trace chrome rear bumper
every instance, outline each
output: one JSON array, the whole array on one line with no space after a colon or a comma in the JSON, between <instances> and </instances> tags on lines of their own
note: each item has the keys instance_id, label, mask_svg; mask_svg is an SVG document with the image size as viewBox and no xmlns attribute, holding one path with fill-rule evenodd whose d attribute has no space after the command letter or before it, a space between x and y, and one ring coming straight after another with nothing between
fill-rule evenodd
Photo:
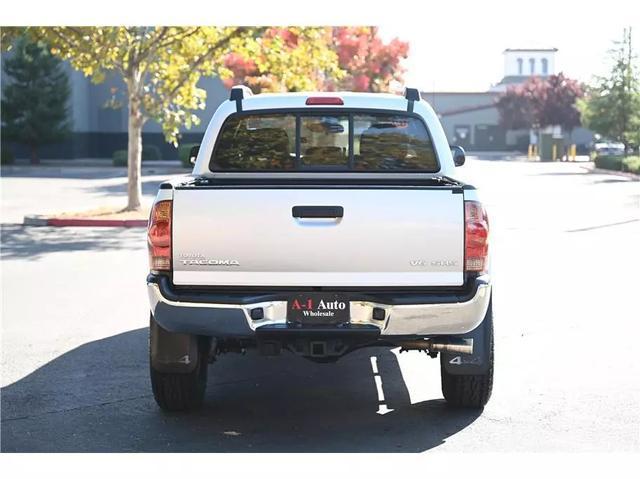
<instances>
[{"instance_id":1,"label":"chrome rear bumper","mask_svg":"<svg viewBox=\"0 0 640 479\"><path fill-rule=\"evenodd\" d=\"M413 304L386 304L382 302L350 300L351 325L374 326L379 329L381 337L402 336L413 336L426 337L438 335L457 335L467 333L479 325L485 316L491 295L491 285L488 275L475 279L476 283L472 295L463 301L447 300L447 302L428 302ZM155 319L161 326L169 331L223 337L253 337L261 327L268 328L282 326L286 326L286 300L262 301L238 304L207 302L185 301L180 298L169 299L163 294L160 282L147 282L151 310ZM259 320L251 320L251 309L262 308L264 313L263 318ZM373 308L383 308L386 317L382 320L373 320Z\"/></svg>"}]
</instances>

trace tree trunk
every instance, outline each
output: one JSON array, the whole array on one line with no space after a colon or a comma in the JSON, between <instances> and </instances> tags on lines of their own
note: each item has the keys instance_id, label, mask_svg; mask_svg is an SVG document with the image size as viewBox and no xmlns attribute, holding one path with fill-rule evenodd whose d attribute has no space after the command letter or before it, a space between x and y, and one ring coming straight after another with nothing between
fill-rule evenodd
<instances>
[{"instance_id":1,"label":"tree trunk","mask_svg":"<svg viewBox=\"0 0 640 479\"><path fill-rule=\"evenodd\" d=\"M128 86L129 88L129 110L128 133L128 200L127 211L140 209L141 205L141 167L142 145L142 128L144 121L141 109L141 99L137 91L136 85L131 81Z\"/></svg>"}]
</instances>

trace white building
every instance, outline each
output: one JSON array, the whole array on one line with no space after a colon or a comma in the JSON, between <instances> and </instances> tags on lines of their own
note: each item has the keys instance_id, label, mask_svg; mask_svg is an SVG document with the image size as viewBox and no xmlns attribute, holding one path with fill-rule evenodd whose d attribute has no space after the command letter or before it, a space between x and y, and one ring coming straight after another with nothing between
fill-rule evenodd
<instances>
[{"instance_id":1,"label":"white building","mask_svg":"<svg viewBox=\"0 0 640 479\"><path fill-rule=\"evenodd\" d=\"M540 49L507 49L503 51L504 61L504 70L503 79L497 84L490 88L491 91L505 91L509 84L514 84L521 83L531 76L547 77L556 73L555 66L555 55L558 48L542 48Z\"/></svg>"},{"instance_id":2,"label":"white building","mask_svg":"<svg viewBox=\"0 0 640 479\"><path fill-rule=\"evenodd\" d=\"M503 52L504 58L504 70L505 76L529 76L536 75L547 76L555 73L555 58L556 48L551 48L547 49L507 49Z\"/></svg>"}]
</instances>

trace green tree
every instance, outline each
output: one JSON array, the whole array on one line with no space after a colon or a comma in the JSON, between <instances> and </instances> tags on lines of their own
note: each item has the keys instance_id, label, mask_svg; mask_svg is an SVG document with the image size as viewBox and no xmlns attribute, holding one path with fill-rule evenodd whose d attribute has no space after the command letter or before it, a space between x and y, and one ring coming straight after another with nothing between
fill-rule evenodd
<instances>
[{"instance_id":1,"label":"green tree","mask_svg":"<svg viewBox=\"0 0 640 479\"><path fill-rule=\"evenodd\" d=\"M637 59L632 46L632 32L630 27L624 30L623 41L615 42L615 46L610 52L611 70L607 76L597 77L593 85L588 88L587 95L581 105L583 123L588 128L608 138L622 142L626 148L631 145L636 146L640 143L640 82L638 71Z\"/></svg>"},{"instance_id":2,"label":"green tree","mask_svg":"<svg viewBox=\"0 0 640 479\"><path fill-rule=\"evenodd\" d=\"M141 186L140 172L141 164L141 142L142 126L150 118L161 125L167 141L177 145L181 126L188 128L200 122L194 111L205 108L206 92L196 86L201 77L217 75L224 79L234 74L223 60L232 51L251 58L269 57L270 70L289 77L285 83L289 88L305 84L305 79L322 66L334 60L325 51L314 49L312 55L304 54L305 49L300 49L298 56L283 54L282 41L262 41L266 28L252 27L30 27L29 32L38 38L46 39L55 53L96 82L101 82L109 71L118 74L126 85L129 113L128 136L128 211L140 208Z\"/></svg>"},{"instance_id":3,"label":"green tree","mask_svg":"<svg viewBox=\"0 0 640 479\"><path fill-rule=\"evenodd\" d=\"M67 105L70 93L68 78L59 59L50 54L48 47L40 42L33 42L25 37L20 37L16 42L12 55L5 59L3 66L5 74L1 113L3 140L9 140L28 145L31 153L31 161L34 165L39 162L38 148L43 145L54 143L63 139L68 134L70 125Z\"/></svg>"}]
</instances>

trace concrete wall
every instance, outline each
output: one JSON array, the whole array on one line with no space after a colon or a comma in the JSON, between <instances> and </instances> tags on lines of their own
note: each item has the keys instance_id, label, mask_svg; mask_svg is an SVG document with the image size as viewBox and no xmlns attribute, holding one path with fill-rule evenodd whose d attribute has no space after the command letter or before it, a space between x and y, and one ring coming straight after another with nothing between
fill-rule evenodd
<instances>
[{"instance_id":1,"label":"concrete wall","mask_svg":"<svg viewBox=\"0 0 640 479\"><path fill-rule=\"evenodd\" d=\"M426 92L421 95L430 103L440 118L444 130L450 144L460 145L469 150L501 150L506 148L506 131L499 126L499 115L497 109L492 106L498 94L494 92Z\"/></svg>"},{"instance_id":2,"label":"concrete wall","mask_svg":"<svg viewBox=\"0 0 640 479\"><path fill-rule=\"evenodd\" d=\"M493 104L494 100L499 96L494 92L422 92L421 94L423 99L429 102L434 109L439 114L446 114L451 111L478 106L483 106Z\"/></svg>"},{"instance_id":3,"label":"concrete wall","mask_svg":"<svg viewBox=\"0 0 640 479\"><path fill-rule=\"evenodd\" d=\"M72 94L71 102L74 132L127 133L127 107L126 88L124 82L115 74L108 74L104 82L99 84L94 84L80 72L74 70L67 64ZM228 99L228 91L217 77L207 77L200 80L198 87L204 89L207 93L206 109L196 112L202 122L193 128L188 132L195 133L204 132L208 122L215 110L221 102ZM143 131L147 133L161 133L161 126L153 121L148 121L145 125ZM105 105L110 100L114 100L121 105L118 109Z\"/></svg>"},{"instance_id":4,"label":"concrete wall","mask_svg":"<svg viewBox=\"0 0 640 479\"><path fill-rule=\"evenodd\" d=\"M499 121L498 113L496 108L488 108L486 109L473 111L445 116L441 117L441 123L450 142L459 142L454 130L458 126L469 125L471 130L471 135L470 142L473 147L476 143L476 125L498 125Z\"/></svg>"}]
</instances>

